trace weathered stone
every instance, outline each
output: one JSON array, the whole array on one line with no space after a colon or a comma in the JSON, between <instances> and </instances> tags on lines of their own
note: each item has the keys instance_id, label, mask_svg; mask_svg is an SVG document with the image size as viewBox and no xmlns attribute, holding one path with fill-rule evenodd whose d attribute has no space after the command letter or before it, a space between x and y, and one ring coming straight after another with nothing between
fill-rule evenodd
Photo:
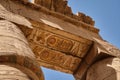
<instances>
[{"instance_id":1,"label":"weathered stone","mask_svg":"<svg viewBox=\"0 0 120 80\"><path fill-rule=\"evenodd\" d=\"M53 0L54 4L53 4L55 8L55 11L60 13L64 14L65 8L67 5L67 1L59 0ZM60 8L60 6L61 6L61 7Z\"/></svg>"},{"instance_id":2,"label":"weathered stone","mask_svg":"<svg viewBox=\"0 0 120 80\"><path fill-rule=\"evenodd\" d=\"M4 7L6 3L1 1L0 0L1 4L0 4L0 18L22 25L27 26L27 27L32 28L32 24L25 17L15 14L7 10L7 8L9 9L10 8L9 6L6 6L7 8ZM2 5L2 3L4 4ZM8 1L7 1L8 2ZM4 6L3 5L4 5Z\"/></svg>"},{"instance_id":3,"label":"weathered stone","mask_svg":"<svg viewBox=\"0 0 120 80\"><path fill-rule=\"evenodd\" d=\"M52 0L35 0L35 3L45 7L49 9L51 9L52 4Z\"/></svg>"},{"instance_id":4,"label":"weathered stone","mask_svg":"<svg viewBox=\"0 0 120 80\"><path fill-rule=\"evenodd\" d=\"M95 23L92 19L91 17L85 15L84 13L78 12L77 15L72 16L80 21L84 22L88 24L90 24L94 26L94 22Z\"/></svg>"},{"instance_id":5,"label":"weathered stone","mask_svg":"<svg viewBox=\"0 0 120 80\"><path fill-rule=\"evenodd\" d=\"M86 80L120 80L120 59L118 58L109 58L105 59L96 63L91 66L93 67L90 67L87 73L87 77Z\"/></svg>"},{"instance_id":6,"label":"weathered stone","mask_svg":"<svg viewBox=\"0 0 120 80\"><path fill-rule=\"evenodd\" d=\"M65 9L64 14L68 16L72 16L73 14L71 8L72 7L66 6Z\"/></svg>"},{"instance_id":7,"label":"weathered stone","mask_svg":"<svg viewBox=\"0 0 120 80\"><path fill-rule=\"evenodd\" d=\"M2 72L0 75L0 79L6 78L7 80L7 77L11 79L19 79L19 78L25 80L23 79L27 80L31 80L27 78L30 77L32 79L34 79L39 80L40 77L40 80L43 80L42 72L41 71L38 65L37 64L35 57L29 46L29 45L21 30L17 27L18 26L6 20L0 20L0 63L5 64L7 63L10 66L18 68L17 65L19 65L19 70L23 71L22 70L23 68L27 68L28 70L24 73L29 77L26 77L26 79L22 77L20 78L20 77L16 75L17 76L8 76L5 72L6 76L2 76ZM11 65L14 64L14 66ZM0 65L1 68L1 64ZM5 71L4 69L3 71Z\"/></svg>"},{"instance_id":8,"label":"weathered stone","mask_svg":"<svg viewBox=\"0 0 120 80\"><path fill-rule=\"evenodd\" d=\"M31 78L37 80L44 80L42 72L39 67L39 66L43 66L52 69L57 70L68 73L73 74L76 80L86 80L86 74L88 80L98 80L102 78L102 77L98 79L94 79L90 74L94 74L94 76L99 76L100 74L99 75L95 74L91 71L91 66L92 64L95 69L94 65L99 65L98 63L94 64L96 62L111 57L111 56L118 59L119 61L120 55L120 50L107 42L103 40L99 34L99 30L98 29L94 27L94 22L91 17L88 16L82 13L78 13L78 15L73 14L71 8L67 5L67 1L65 0L35 0L35 4L32 3L27 0L0 0L0 63L7 66L8 68L8 65L21 71L20 73L25 75L28 79ZM0 74L4 74L4 71L0 71ZM113 78L112 76L108 78L115 79L113 74ZM108 75L108 72L106 75L102 75L103 77ZM119 74L119 71L115 73ZM117 63L115 62L114 66Z\"/></svg>"},{"instance_id":9,"label":"weathered stone","mask_svg":"<svg viewBox=\"0 0 120 80\"><path fill-rule=\"evenodd\" d=\"M32 45L34 44L34 46L32 46L33 51L35 54L38 61L40 65L41 66L42 66L53 69L68 73L71 73L72 74L76 69L79 65L79 64L81 61L81 59L77 57L74 57L70 55L67 55L61 52L49 49L50 48L46 48L36 44L35 46L35 43L34 43L30 45Z\"/></svg>"},{"instance_id":10,"label":"weathered stone","mask_svg":"<svg viewBox=\"0 0 120 80\"><path fill-rule=\"evenodd\" d=\"M42 1L44 0L35 0L34 3L41 5L42 5Z\"/></svg>"},{"instance_id":11,"label":"weathered stone","mask_svg":"<svg viewBox=\"0 0 120 80\"><path fill-rule=\"evenodd\" d=\"M53 12L54 11L49 11L39 6L36 6L27 2L21 5L20 3L22 0L12 2L11 0L9 2L4 0L4 1L2 0L1 3L2 7L3 7L7 10L16 14L18 14L27 18L40 22L42 22L51 26L54 27L58 28L58 26L62 28L59 29L63 29L68 32L78 35L81 33L79 32L85 29L86 30L94 33L98 33L99 31L99 30L90 25L88 25L82 22L80 22L76 20L66 17L63 15L58 14ZM94 34L90 35L89 33L84 33L84 34L86 34L92 37L93 36L97 34L92 35ZM11 3L11 5L9 6L5 6L6 2L7 4ZM85 36L82 32L81 36L82 34L83 36L84 38ZM12 14L8 14L6 15L10 15ZM78 27L79 27L80 31L78 29ZM28 4L30 5L25 5ZM48 22L43 22L46 21ZM21 19L20 21L22 21ZM26 23L28 23L27 21ZM82 28L81 30L80 28ZM25 6L22 6L23 5ZM66 22L63 22L64 21ZM73 31L74 30L76 31Z\"/></svg>"},{"instance_id":12,"label":"weathered stone","mask_svg":"<svg viewBox=\"0 0 120 80\"><path fill-rule=\"evenodd\" d=\"M0 64L0 80L31 80L27 75L18 69L17 68L6 65Z\"/></svg>"},{"instance_id":13,"label":"weathered stone","mask_svg":"<svg viewBox=\"0 0 120 80\"><path fill-rule=\"evenodd\" d=\"M106 42L101 40L97 40L96 38L97 42L95 42L90 50L86 56L83 60L83 62L81 62L81 64L76 72L77 73L74 73L75 78L78 80L84 80L84 78L86 75L86 73L89 67L91 67L91 65L95 62L108 57L114 56L115 57L119 57L120 52L119 54L119 52L120 50L118 49ZM108 49L112 47L114 47L113 50L117 50L112 53L110 52L109 51ZM84 69L81 68L85 67L84 68Z\"/></svg>"},{"instance_id":14,"label":"weathered stone","mask_svg":"<svg viewBox=\"0 0 120 80\"><path fill-rule=\"evenodd\" d=\"M81 37L81 41L76 41L76 39L70 40L69 37L68 37L64 35L65 36L60 36L53 32L52 33L48 31L41 29L37 29L37 28L33 30L27 37L28 41L33 42L40 45L44 46L51 49L66 53L66 54L75 56L80 57L84 57L84 56L89 48L91 46L92 42L87 40L88 39L82 39ZM43 25L38 25L41 26Z\"/></svg>"},{"instance_id":15,"label":"weathered stone","mask_svg":"<svg viewBox=\"0 0 120 80\"><path fill-rule=\"evenodd\" d=\"M120 58L120 50L116 47L106 41L97 39L98 38L94 38L95 42L100 45L103 49L107 51L106 54L113 56L118 57Z\"/></svg>"},{"instance_id":16,"label":"weathered stone","mask_svg":"<svg viewBox=\"0 0 120 80\"><path fill-rule=\"evenodd\" d=\"M92 18L90 18L89 16L85 16L85 14L82 13L79 13L81 15L77 16L77 15L73 16L73 13L71 9L67 4L68 2L67 0L35 0L35 2L37 4L47 8L48 9L53 11L58 12L64 15L64 14L79 21L81 21L88 24L94 26L94 21L92 20ZM82 16L81 16L82 15Z\"/></svg>"}]
</instances>

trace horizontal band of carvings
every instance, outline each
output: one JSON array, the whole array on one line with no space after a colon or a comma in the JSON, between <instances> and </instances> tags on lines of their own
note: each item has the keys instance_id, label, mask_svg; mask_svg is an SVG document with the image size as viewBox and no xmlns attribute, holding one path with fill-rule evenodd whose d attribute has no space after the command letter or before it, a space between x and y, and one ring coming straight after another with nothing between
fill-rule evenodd
<instances>
[{"instance_id":1,"label":"horizontal band of carvings","mask_svg":"<svg viewBox=\"0 0 120 80\"><path fill-rule=\"evenodd\" d=\"M4 64L4 63L12 63L17 65L19 65L28 69L31 70L37 76L38 79L37 80L43 80L43 74L39 66L38 66L37 62L30 59L30 58L27 57L19 56L18 55L0 55L0 63L3 63ZM2 54L6 54L7 52L6 53L3 52L3 53L1 52L0 53L2 53ZM9 53L8 53L9 54ZM11 54L11 53L10 53Z\"/></svg>"},{"instance_id":2,"label":"horizontal band of carvings","mask_svg":"<svg viewBox=\"0 0 120 80\"><path fill-rule=\"evenodd\" d=\"M58 18L62 20L73 24L77 26L75 27L79 26L90 31L98 34L99 33L99 29L96 28L90 25L83 22L77 20L64 15L51 11L44 8L36 5L29 2L25 2L22 0L9 0L11 1L15 4L18 4L20 8L20 5L26 6L23 8L27 8L35 10L33 11L41 12L45 14L50 15L54 17ZM13 7L13 11L12 9L13 13L15 11ZM27 17L29 18L31 17L25 16L23 17ZM25 10L21 8L20 10ZM17 14L19 14L18 12ZM15 13L16 13L17 12L15 12ZM30 12L30 14L31 14L31 13ZM21 13L21 15L22 15L22 14Z\"/></svg>"},{"instance_id":3,"label":"horizontal band of carvings","mask_svg":"<svg viewBox=\"0 0 120 80\"><path fill-rule=\"evenodd\" d=\"M70 56L72 55L67 55L64 53L53 50L39 45L35 43L32 43L30 45L33 50L33 51L35 54L37 59L40 64L41 65L49 68L56 69L55 66L57 67L57 70L61 69L59 70L65 72L69 73L73 73L79 65L81 61L81 59L76 57ZM52 66L54 67L49 67ZM34 46L32 45L34 44Z\"/></svg>"},{"instance_id":4,"label":"horizontal band of carvings","mask_svg":"<svg viewBox=\"0 0 120 80\"><path fill-rule=\"evenodd\" d=\"M63 52L67 54L79 57L84 57L84 56L87 52L92 44L92 41L88 40L87 39L76 36L62 31L54 30L51 29L51 31L46 30L49 29L44 27L44 26L36 24L38 25L36 26L37 25L33 25L37 27L35 28L28 33L30 34L26 33L28 41L31 42L33 42L40 45L40 46L44 46L49 48L52 49L56 50L57 51ZM62 33L66 35L64 35L60 34ZM72 39L71 35L72 36L74 37ZM25 31L27 30L23 31L23 32L27 32ZM69 36L70 34L71 36Z\"/></svg>"},{"instance_id":5,"label":"horizontal band of carvings","mask_svg":"<svg viewBox=\"0 0 120 80\"><path fill-rule=\"evenodd\" d=\"M72 40L79 41L88 45L91 45L92 41L81 36L77 35L74 34L63 30L61 30L57 28L53 27L49 25L47 25L43 23L31 20L29 20L32 24L33 28L34 26L33 30L34 28L39 29L46 30L47 31L55 34L58 35L65 37L66 37ZM28 29L28 28L27 27L27 29Z\"/></svg>"}]
</instances>

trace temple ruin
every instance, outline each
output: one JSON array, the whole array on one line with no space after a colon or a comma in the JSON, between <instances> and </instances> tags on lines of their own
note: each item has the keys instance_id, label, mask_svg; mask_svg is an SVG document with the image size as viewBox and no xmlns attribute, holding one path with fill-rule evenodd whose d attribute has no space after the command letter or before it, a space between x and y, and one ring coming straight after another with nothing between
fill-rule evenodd
<instances>
[{"instance_id":1,"label":"temple ruin","mask_svg":"<svg viewBox=\"0 0 120 80\"><path fill-rule=\"evenodd\" d=\"M75 80L120 80L120 50L108 42L103 39L102 38L99 33L99 29L98 29L94 27L95 21L90 17L84 14L85 13L78 12L78 14L73 14L72 10L70 9L72 8L67 5L68 0L35 0L31 1L25 0L0 0L0 80L45 80L44 75L40 67L41 66L66 73L71 74L74 76Z\"/></svg>"}]
</instances>

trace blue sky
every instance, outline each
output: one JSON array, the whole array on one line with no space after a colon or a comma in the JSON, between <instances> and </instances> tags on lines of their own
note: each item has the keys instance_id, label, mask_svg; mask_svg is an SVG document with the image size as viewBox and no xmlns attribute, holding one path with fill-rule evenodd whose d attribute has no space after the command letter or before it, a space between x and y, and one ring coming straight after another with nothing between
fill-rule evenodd
<instances>
[{"instance_id":1,"label":"blue sky","mask_svg":"<svg viewBox=\"0 0 120 80\"><path fill-rule=\"evenodd\" d=\"M92 17L95 22L96 22L95 26L100 29L100 33L103 38L104 39L108 41L116 46L120 48L120 35L119 37L120 33L120 0L77 0L77 2L74 1L76 0L69 0L69 4L72 8L74 13L77 13L79 11L84 13Z\"/></svg>"},{"instance_id":2,"label":"blue sky","mask_svg":"<svg viewBox=\"0 0 120 80\"><path fill-rule=\"evenodd\" d=\"M85 13L87 15L91 16L96 23L95 26L100 29L100 33L103 38L104 39L113 44L119 48L120 48L120 0L69 0L69 6L71 6L73 10L74 13L77 13L79 11ZM43 69L45 76L46 80L74 80L73 76L71 75L66 74L58 72L52 70L48 70L44 68Z\"/></svg>"}]
</instances>

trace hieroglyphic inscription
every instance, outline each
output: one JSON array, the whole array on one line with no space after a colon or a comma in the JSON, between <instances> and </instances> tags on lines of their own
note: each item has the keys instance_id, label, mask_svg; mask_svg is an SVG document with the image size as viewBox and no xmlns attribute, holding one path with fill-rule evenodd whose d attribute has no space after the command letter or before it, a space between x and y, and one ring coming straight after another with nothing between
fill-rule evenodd
<instances>
[{"instance_id":1,"label":"hieroglyphic inscription","mask_svg":"<svg viewBox=\"0 0 120 80\"><path fill-rule=\"evenodd\" d=\"M61 66L59 67L63 67L67 69L67 68L71 70L72 71L76 69L76 64L77 66L80 62L80 59L72 57L73 56L68 56L61 53L56 52L48 50L43 50L40 55L40 59L41 59L47 62L48 64L48 62Z\"/></svg>"},{"instance_id":2,"label":"hieroglyphic inscription","mask_svg":"<svg viewBox=\"0 0 120 80\"><path fill-rule=\"evenodd\" d=\"M27 37L29 41L30 42L34 42L38 44L46 47L49 48L62 52L64 52L64 53L79 57L83 57L86 53L90 46L90 45L83 43L82 42L71 39L68 38L60 35L58 35L54 33L41 29L34 29L31 34Z\"/></svg>"},{"instance_id":3,"label":"hieroglyphic inscription","mask_svg":"<svg viewBox=\"0 0 120 80\"><path fill-rule=\"evenodd\" d=\"M73 46L73 41L64 39L59 37L55 35L51 35L49 38L48 36L47 43L46 42L47 46L53 47L58 50L60 50L64 52L69 52Z\"/></svg>"},{"instance_id":4,"label":"hieroglyphic inscription","mask_svg":"<svg viewBox=\"0 0 120 80\"><path fill-rule=\"evenodd\" d=\"M35 45L37 46L34 46L33 50L36 56L38 61L48 64L60 67L63 69L68 70L71 72L74 72L79 65L79 64L81 61L81 59L79 58L64 54L60 52L56 51L46 48L45 48L41 46ZM43 64L42 66L47 66Z\"/></svg>"}]
</instances>

